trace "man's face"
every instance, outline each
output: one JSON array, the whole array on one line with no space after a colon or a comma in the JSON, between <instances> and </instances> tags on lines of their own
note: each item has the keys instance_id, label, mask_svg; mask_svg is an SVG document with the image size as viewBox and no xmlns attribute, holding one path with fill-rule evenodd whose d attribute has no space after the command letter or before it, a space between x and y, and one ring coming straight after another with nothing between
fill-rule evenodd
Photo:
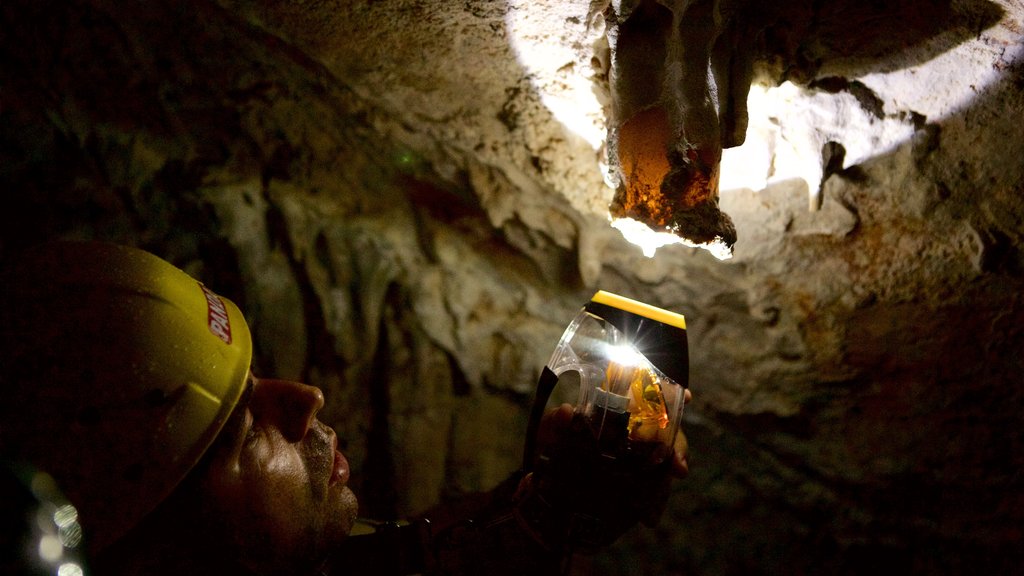
<instances>
[{"instance_id":1,"label":"man's face","mask_svg":"<svg viewBox=\"0 0 1024 576\"><path fill-rule=\"evenodd\" d=\"M336 447L337 441L334 431L315 418L325 401L320 390L300 383L251 377L251 391L246 394L214 449L203 483L205 505L227 532L227 540L237 549L238 561L258 573L271 574L312 573L322 564L332 549L349 534L357 513L357 500L346 484L349 477L348 464Z\"/></svg>"}]
</instances>

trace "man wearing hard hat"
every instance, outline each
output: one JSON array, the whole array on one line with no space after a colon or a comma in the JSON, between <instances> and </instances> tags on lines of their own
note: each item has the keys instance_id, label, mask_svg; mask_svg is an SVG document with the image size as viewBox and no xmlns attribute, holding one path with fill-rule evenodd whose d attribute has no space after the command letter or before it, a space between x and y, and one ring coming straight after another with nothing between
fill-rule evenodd
<instances>
[{"instance_id":1,"label":"man wearing hard hat","mask_svg":"<svg viewBox=\"0 0 1024 576\"><path fill-rule=\"evenodd\" d=\"M52 475L78 510L93 569L99 574L319 574L351 531L357 516L357 500L347 485L349 470L334 431L316 418L325 401L320 389L300 383L256 377L251 371L252 345L248 327L239 308L171 264L142 250L98 242L61 242L30 249L4 277L0 297L0 458L29 462ZM498 540L513 547L520 560L505 565L556 570L560 558L539 546L502 535ZM372 566L347 566L345 557L331 560L333 573L380 573ZM443 566L418 565L423 570L445 571ZM677 470L685 464L685 453L678 453Z\"/></svg>"}]
</instances>

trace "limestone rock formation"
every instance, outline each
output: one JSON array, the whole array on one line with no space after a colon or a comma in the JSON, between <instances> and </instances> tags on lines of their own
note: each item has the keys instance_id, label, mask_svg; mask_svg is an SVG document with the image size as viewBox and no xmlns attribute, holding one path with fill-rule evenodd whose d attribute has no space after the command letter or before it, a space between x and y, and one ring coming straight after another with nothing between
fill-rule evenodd
<instances>
[{"instance_id":1,"label":"limestone rock formation","mask_svg":"<svg viewBox=\"0 0 1024 576\"><path fill-rule=\"evenodd\" d=\"M1020 565L1024 405L1020 351L1024 346L1024 136L1018 121L1024 111L1024 7L1016 0L633 2L648 7L704 7L718 42L693 65L714 71L716 127L708 164L719 162L718 207L735 225L734 258L721 262L702 249L671 244L649 259L607 224L616 184L607 136L613 124L612 44L605 8L629 3L574 0L385 0L381 1L153 0L146 2L9 0L0 5L0 171L5 190L0 260L46 237L98 237L141 246L165 256L239 303L254 326L259 371L309 381L327 392L323 418L336 428L351 462L364 513L380 517L413 515L465 492L492 487L518 466L533 383L567 322L598 287L686 314L694 402L686 410L692 476L679 484L658 530L638 529L606 553L578 561L580 574L1011 573Z\"/></svg>"}]
</instances>

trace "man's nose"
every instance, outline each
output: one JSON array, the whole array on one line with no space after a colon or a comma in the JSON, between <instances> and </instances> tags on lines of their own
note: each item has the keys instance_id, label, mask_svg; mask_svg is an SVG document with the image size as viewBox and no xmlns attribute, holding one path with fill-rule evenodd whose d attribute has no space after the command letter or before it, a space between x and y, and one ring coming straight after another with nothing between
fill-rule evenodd
<instances>
[{"instance_id":1,"label":"man's nose","mask_svg":"<svg viewBox=\"0 0 1024 576\"><path fill-rule=\"evenodd\" d=\"M319 388L296 382L286 380L264 379L256 379L253 391L253 400L250 408L254 413L254 417L266 424L273 424L280 430L285 439L291 442L300 442L314 422L317 414L324 405L324 396Z\"/></svg>"}]
</instances>

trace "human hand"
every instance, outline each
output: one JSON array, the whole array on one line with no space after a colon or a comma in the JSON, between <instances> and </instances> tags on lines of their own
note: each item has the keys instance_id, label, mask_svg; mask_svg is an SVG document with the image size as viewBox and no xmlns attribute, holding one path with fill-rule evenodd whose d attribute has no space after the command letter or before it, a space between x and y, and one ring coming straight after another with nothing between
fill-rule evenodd
<instances>
[{"instance_id":1,"label":"human hand","mask_svg":"<svg viewBox=\"0 0 1024 576\"><path fill-rule=\"evenodd\" d=\"M573 418L573 405L564 403L556 407L548 409L542 417L538 432L538 443L539 453L544 453L550 447L558 443L560 438L568 433ZM675 440L672 445L673 449L673 458L670 469L672 476L681 479L686 477L689 473L688 460L688 441L681 427L677 430ZM684 405L691 403L692 395L688 388L684 393Z\"/></svg>"},{"instance_id":2,"label":"human hand","mask_svg":"<svg viewBox=\"0 0 1024 576\"><path fill-rule=\"evenodd\" d=\"M524 477L519 489L520 501L530 502L531 495L538 495L553 508L546 518L559 520L537 531L548 534L546 539L558 541L572 523L582 518L598 519L589 541L575 544L582 550L594 550L609 544L626 530L638 522L651 526L655 525L666 507L673 480L688 476L688 442L682 430L677 430L674 442L666 442L649 454L651 459L637 458L637 452L622 453L619 457L607 457L596 451L597 442L586 420L574 415L572 404L563 404L545 411L538 427L537 442L539 458L533 464L534 473ZM692 396L686 390L683 402L690 402ZM566 528L558 528L564 522Z\"/></svg>"}]
</instances>

